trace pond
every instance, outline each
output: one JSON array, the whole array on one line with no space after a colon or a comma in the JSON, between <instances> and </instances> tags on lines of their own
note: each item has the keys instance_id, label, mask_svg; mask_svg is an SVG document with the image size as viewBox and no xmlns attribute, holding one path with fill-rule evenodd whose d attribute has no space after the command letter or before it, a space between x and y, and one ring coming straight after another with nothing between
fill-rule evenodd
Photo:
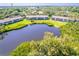
<instances>
[{"instance_id":1,"label":"pond","mask_svg":"<svg viewBox=\"0 0 79 59\"><path fill-rule=\"evenodd\" d=\"M44 32L51 32L55 34L53 35L59 36L60 34L60 30L58 28L54 27L49 27L48 25L42 24L36 24L32 25L29 25L21 29L11 31L7 32L8 33L4 36L5 37L1 39L0 42L0 55L5 56L3 55L7 55L21 43L25 41L35 40L39 40L43 38L44 34Z\"/></svg>"}]
</instances>

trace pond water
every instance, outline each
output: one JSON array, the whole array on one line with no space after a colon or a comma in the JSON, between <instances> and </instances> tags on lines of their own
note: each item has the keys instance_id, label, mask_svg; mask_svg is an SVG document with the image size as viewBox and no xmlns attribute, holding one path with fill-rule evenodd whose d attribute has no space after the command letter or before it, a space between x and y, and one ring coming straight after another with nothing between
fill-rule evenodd
<instances>
[{"instance_id":1,"label":"pond water","mask_svg":"<svg viewBox=\"0 0 79 59\"><path fill-rule=\"evenodd\" d=\"M21 29L11 31L7 32L7 34L3 36L5 37L0 40L0 55L5 56L3 55L7 55L21 43L25 41L34 40L39 40L43 38L44 34L44 32L51 32L55 34L53 35L59 36L60 34L60 32L58 28L54 27L49 27L48 25L42 24L35 24L33 25L29 25Z\"/></svg>"}]
</instances>

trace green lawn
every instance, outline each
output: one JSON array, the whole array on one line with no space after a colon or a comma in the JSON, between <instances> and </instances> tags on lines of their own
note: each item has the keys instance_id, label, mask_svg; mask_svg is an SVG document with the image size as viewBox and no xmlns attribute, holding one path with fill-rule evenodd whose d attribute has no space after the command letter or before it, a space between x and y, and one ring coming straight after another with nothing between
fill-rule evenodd
<instances>
[{"instance_id":1,"label":"green lawn","mask_svg":"<svg viewBox=\"0 0 79 59\"><path fill-rule=\"evenodd\" d=\"M19 22L7 25L5 25L4 29L1 29L0 32L2 32L12 30L18 29L30 24L31 24L31 21L25 19L21 21L19 21Z\"/></svg>"},{"instance_id":2,"label":"green lawn","mask_svg":"<svg viewBox=\"0 0 79 59\"><path fill-rule=\"evenodd\" d=\"M51 22L53 23L55 27L60 27L67 24L67 22L56 21L52 20Z\"/></svg>"},{"instance_id":3,"label":"green lawn","mask_svg":"<svg viewBox=\"0 0 79 59\"><path fill-rule=\"evenodd\" d=\"M34 23L39 24L46 24L50 26L60 27L67 24L67 22L56 21L52 20L34 20L33 19Z\"/></svg>"},{"instance_id":4,"label":"green lawn","mask_svg":"<svg viewBox=\"0 0 79 59\"><path fill-rule=\"evenodd\" d=\"M5 25L3 29L0 29L0 32L5 32L6 31L13 30L21 28L30 24L46 24L50 26L54 26L59 28L60 27L67 24L67 22L63 22L51 20L29 20L23 19L23 20L16 23L12 23L12 24Z\"/></svg>"},{"instance_id":5,"label":"green lawn","mask_svg":"<svg viewBox=\"0 0 79 59\"><path fill-rule=\"evenodd\" d=\"M27 25L31 24L31 21L24 19L24 20L16 23L5 26L5 30L6 28L8 31L8 27L10 29L15 29L20 28Z\"/></svg>"}]
</instances>

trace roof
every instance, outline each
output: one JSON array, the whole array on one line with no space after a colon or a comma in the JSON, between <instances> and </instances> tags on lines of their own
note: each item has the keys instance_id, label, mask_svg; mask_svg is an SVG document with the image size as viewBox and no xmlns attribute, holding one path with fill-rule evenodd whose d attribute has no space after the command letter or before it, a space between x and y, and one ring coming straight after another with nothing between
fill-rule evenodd
<instances>
[{"instance_id":1,"label":"roof","mask_svg":"<svg viewBox=\"0 0 79 59\"><path fill-rule=\"evenodd\" d=\"M13 21L13 20L22 18L24 17L18 16L20 17L15 16L17 17L7 18L0 20L0 23L3 23L9 21Z\"/></svg>"},{"instance_id":2,"label":"roof","mask_svg":"<svg viewBox=\"0 0 79 59\"><path fill-rule=\"evenodd\" d=\"M59 16L52 16L52 18L56 18L65 19L71 19L69 17L65 17Z\"/></svg>"},{"instance_id":3,"label":"roof","mask_svg":"<svg viewBox=\"0 0 79 59\"><path fill-rule=\"evenodd\" d=\"M0 23L4 23L5 21L4 20L0 20Z\"/></svg>"},{"instance_id":4,"label":"roof","mask_svg":"<svg viewBox=\"0 0 79 59\"><path fill-rule=\"evenodd\" d=\"M62 19L73 20L77 20L78 22L79 19L77 19L69 17L57 16L52 16L52 18L58 18Z\"/></svg>"}]
</instances>

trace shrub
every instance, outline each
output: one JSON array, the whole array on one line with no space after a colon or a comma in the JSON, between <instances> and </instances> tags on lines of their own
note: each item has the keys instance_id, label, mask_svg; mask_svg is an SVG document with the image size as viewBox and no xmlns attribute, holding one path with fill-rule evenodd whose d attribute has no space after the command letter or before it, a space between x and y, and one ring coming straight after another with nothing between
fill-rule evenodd
<instances>
[{"instance_id":1,"label":"shrub","mask_svg":"<svg viewBox=\"0 0 79 59\"><path fill-rule=\"evenodd\" d=\"M30 56L28 55L35 56L45 56L43 55L50 56L66 56L73 55L77 55L77 51L73 48L72 47L72 46L66 44L72 43L72 40L71 42L69 41L70 42L65 41L61 41L64 39L61 37L59 38L52 36L54 34L47 32L46 32L44 36L43 40L39 41L35 41L25 42L23 43L19 46L13 51L12 51L11 55L17 56L16 55L20 56L24 55L22 56ZM66 39L66 38L65 37L65 39ZM67 39L68 39L68 38L67 37Z\"/></svg>"}]
</instances>

